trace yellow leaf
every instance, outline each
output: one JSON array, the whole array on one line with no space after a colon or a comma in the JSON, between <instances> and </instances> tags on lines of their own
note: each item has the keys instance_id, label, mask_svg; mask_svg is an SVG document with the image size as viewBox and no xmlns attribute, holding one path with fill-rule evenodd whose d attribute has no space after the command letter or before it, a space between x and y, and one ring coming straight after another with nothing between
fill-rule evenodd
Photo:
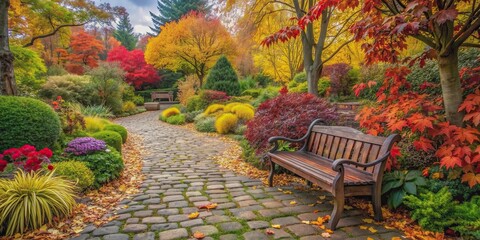
<instances>
[{"instance_id":1,"label":"yellow leaf","mask_svg":"<svg viewBox=\"0 0 480 240\"><path fill-rule=\"evenodd\" d=\"M290 191L283 191L283 193L288 194L294 194Z\"/></svg>"},{"instance_id":2,"label":"yellow leaf","mask_svg":"<svg viewBox=\"0 0 480 240\"><path fill-rule=\"evenodd\" d=\"M16 233L14 236L14 238L18 239L19 237L20 239L21 235L20 233Z\"/></svg>"},{"instance_id":3,"label":"yellow leaf","mask_svg":"<svg viewBox=\"0 0 480 240\"><path fill-rule=\"evenodd\" d=\"M344 208L346 210L350 210L354 208L348 205L345 205Z\"/></svg>"},{"instance_id":4,"label":"yellow leaf","mask_svg":"<svg viewBox=\"0 0 480 240\"><path fill-rule=\"evenodd\" d=\"M362 230L365 230L369 228L366 226L362 226L364 225L360 226L361 231Z\"/></svg>"},{"instance_id":5,"label":"yellow leaf","mask_svg":"<svg viewBox=\"0 0 480 240\"><path fill-rule=\"evenodd\" d=\"M188 216L189 219L193 219L198 218L199 214L199 212L192 212L194 213L190 213Z\"/></svg>"},{"instance_id":6,"label":"yellow leaf","mask_svg":"<svg viewBox=\"0 0 480 240\"><path fill-rule=\"evenodd\" d=\"M272 228L279 229L281 228L281 225L278 224L274 225L276 224L272 225Z\"/></svg>"},{"instance_id":7,"label":"yellow leaf","mask_svg":"<svg viewBox=\"0 0 480 240\"><path fill-rule=\"evenodd\" d=\"M401 238L399 237L392 237L392 239L390 240L401 240Z\"/></svg>"},{"instance_id":8,"label":"yellow leaf","mask_svg":"<svg viewBox=\"0 0 480 240\"><path fill-rule=\"evenodd\" d=\"M123 192L127 191L126 190L126 186L123 184L119 186L118 189Z\"/></svg>"},{"instance_id":9,"label":"yellow leaf","mask_svg":"<svg viewBox=\"0 0 480 240\"><path fill-rule=\"evenodd\" d=\"M331 236L332 235L327 232L325 232L320 235L325 238L330 238Z\"/></svg>"},{"instance_id":10,"label":"yellow leaf","mask_svg":"<svg viewBox=\"0 0 480 240\"><path fill-rule=\"evenodd\" d=\"M375 240L373 238L369 237L367 237L367 240Z\"/></svg>"},{"instance_id":11,"label":"yellow leaf","mask_svg":"<svg viewBox=\"0 0 480 240\"><path fill-rule=\"evenodd\" d=\"M283 191L283 189L279 188L278 187L278 191Z\"/></svg>"},{"instance_id":12,"label":"yellow leaf","mask_svg":"<svg viewBox=\"0 0 480 240\"><path fill-rule=\"evenodd\" d=\"M323 200L327 197L325 195L321 195L320 197L319 195L319 199Z\"/></svg>"},{"instance_id":13,"label":"yellow leaf","mask_svg":"<svg viewBox=\"0 0 480 240\"><path fill-rule=\"evenodd\" d=\"M333 234L334 232L334 231L330 229L328 229L324 230L328 233Z\"/></svg>"},{"instance_id":14,"label":"yellow leaf","mask_svg":"<svg viewBox=\"0 0 480 240\"><path fill-rule=\"evenodd\" d=\"M298 203L296 201L292 201L291 200L290 205L294 205Z\"/></svg>"},{"instance_id":15,"label":"yellow leaf","mask_svg":"<svg viewBox=\"0 0 480 240\"><path fill-rule=\"evenodd\" d=\"M369 219L365 218L367 219L362 219L363 222L368 223L373 223L373 219Z\"/></svg>"},{"instance_id":16,"label":"yellow leaf","mask_svg":"<svg viewBox=\"0 0 480 240\"><path fill-rule=\"evenodd\" d=\"M302 223L307 224L311 224L310 221L302 221Z\"/></svg>"},{"instance_id":17,"label":"yellow leaf","mask_svg":"<svg viewBox=\"0 0 480 240\"><path fill-rule=\"evenodd\" d=\"M397 228L393 227L385 225L384 227L387 229L392 230Z\"/></svg>"},{"instance_id":18,"label":"yellow leaf","mask_svg":"<svg viewBox=\"0 0 480 240\"><path fill-rule=\"evenodd\" d=\"M308 206L312 207L316 205L314 204L309 204Z\"/></svg>"},{"instance_id":19,"label":"yellow leaf","mask_svg":"<svg viewBox=\"0 0 480 240\"><path fill-rule=\"evenodd\" d=\"M48 227L47 229L47 225L43 225L42 228L41 226L39 230L42 231L47 231Z\"/></svg>"},{"instance_id":20,"label":"yellow leaf","mask_svg":"<svg viewBox=\"0 0 480 240\"><path fill-rule=\"evenodd\" d=\"M369 227L368 229L371 233L375 233L378 231L372 227Z\"/></svg>"}]
</instances>

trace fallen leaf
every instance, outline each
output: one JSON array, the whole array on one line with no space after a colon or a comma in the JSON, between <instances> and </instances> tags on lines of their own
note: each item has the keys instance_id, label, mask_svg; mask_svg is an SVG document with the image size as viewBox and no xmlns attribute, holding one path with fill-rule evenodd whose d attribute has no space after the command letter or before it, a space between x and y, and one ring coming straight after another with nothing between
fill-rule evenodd
<instances>
[{"instance_id":1,"label":"fallen leaf","mask_svg":"<svg viewBox=\"0 0 480 240\"><path fill-rule=\"evenodd\" d=\"M199 212L192 212L194 213L190 213L188 216L189 219L193 219L198 218L199 214Z\"/></svg>"},{"instance_id":2,"label":"fallen leaf","mask_svg":"<svg viewBox=\"0 0 480 240\"><path fill-rule=\"evenodd\" d=\"M288 194L293 194L293 192L289 191L283 191L283 193Z\"/></svg>"},{"instance_id":3,"label":"fallen leaf","mask_svg":"<svg viewBox=\"0 0 480 240\"><path fill-rule=\"evenodd\" d=\"M399 237L392 237L392 239L390 240L401 240L401 238Z\"/></svg>"},{"instance_id":4,"label":"fallen leaf","mask_svg":"<svg viewBox=\"0 0 480 240\"><path fill-rule=\"evenodd\" d=\"M371 227L369 227L368 230L372 233L376 233L377 231L375 228Z\"/></svg>"},{"instance_id":5,"label":"fallen leaf","mask_svg":"<svg viewBox=\"0 0 480 240\"><path fill-rule=\"evenodd\" d=\"M318 210L314 210L313 213L317 213L321 211Z\"/></svg>"},{"instance_id":6,"label":"fallen leaf","mask_svg":"<svg viewBox=\"0 0 480 240\"><path fill-rule=\"evenodd\" d=\"M127 189L125 185L126 184L123 184L119 186L118 189L123 192L125 192Z\"/></svg>"},{"instance_id":7,"label":"fallen leaf","mask_svg":"<svg viewBox=\"0 0 480 240\"><path fill-rule=\"evenodd\" d=\"M291 200L290 205L294 205L298 203L296 201L292 201Z\"/></svg>"},{"instance_id":8,"label":"fallen leaf","mask_svg":"<svg viewBox=\"0 0 480 240\"><path fill-rule=\"evenodd\" d=\"M216 203L209 203L211 204L204 205L197 207L200 209L204 209L211 210L209 209L214 209L219 205Z\"/></svg>"},{"instance_id":9,"label":"fallen leaf","mask_svg":"<svg viewBox=\"0 0 480 240\"><path fill-rule=\"evenodd\" d=\"M330 238L331 236L331 234L327 232L325 232L320 235L325 238Z\"/></svg>"},{"instance_id":10,"label":"fallen leaf","mask_svg":"<svg viewBox=\"0 0 480 240\"><path fill-rule=\"evenodd\" d=\"M307 205L311 207L315 206L315 203L311 204Z\"/></svg>"},{"instance_id":11,"label":"fallen leaf","mask_svg":"<svg viewBox=\"0 0 480 240\"><path fill-rule=\"evenodd\" d=\"M282 191L283 193L283 189L279 188L278 187L278 191Z\"/></svg>"},{"instance_id":12,"label":"fallen leaf","mask_svg":"<svg viewBox=\"0 0 480 240\"><path fill-rule=\"evenodd\" d=\"M387 229L392 230L396 228L394 227L393 227L385 225L384 227Z\"/></svg>"},{"instance_id":13,"label":"fallen leaf","mask_svg":"<svg viewBox=\"0 0 480 240\"><path fill-rule=\"evenodd\" d=\"M360 229L362 230L366 230L369 228L366 226L362 226L364 225L360 226Z\"/></svg>"},{"instance_id":14,"label":"fallen leaf","mask_svg":"<svg viewBox=\"0 0 480 240\"><path fill-rule=\"evenodd\" d=\"M375 240L373 238L369 237L367 237L367 240Z\"/></svg>"},{"instance_id":15,"label":"fallen leaf","mask_svg":"<svg viewBox=\"0 0 480 240\"><path fill-rule=\"evenodd\" d=\"M320 198L318 199L322 200L326 199L326 196L324 195L322 195L318 197Z\"/></svg>"},{"instance_id":16,"label":"fallen leaf","mask_svg":"<svg viewBox=\"0 0 480 240\"><path fill-rule=\"evenodd\" d=\"M266 232L267 235L273 235L274 233L274 231L270 229L267 229Z\"/></svg>"},{"instance_id":17,"label":"fallen leaf","mask_svg":"<svg viewBox=\"0 0 480 240\"><path fill-rule=\"evenodd\" d=\"M277 224L275 226L275 224L271 226L272 228L279 229L281 228L281 225Z\"/></svg>"},{"instance_id":18,"label":"fallen leaf","mask_svg":"<svg viewBox=\"0 0 480 240\"><path fill-rule=\"evenodd\" d=\"M197 239L201 239L205 238L205 235L201 232L195 232L193 235L193 237Z\"/></svg>"},{"instance_id":19,"label":"fallen leaf","mask_svg":"<svg viewBox=\"0 0 480 240\"><path fill-rule=\"evenodd\" d=\"M372 219L366 218L361 220L364 222L367 223L373 223L374 220Z\"/></svg>"},{"instance_id":20,"label":"fallen leaf","mask_svg":"<svg viewBox=\"0 0 480 240\"><path fill-rule=\"evenodd\" d=\"M334 232L334 231L330 229L328 229L324 230L328 233L333 234Z\"/></svg>"},{"instance_id":21,"label":"fallen leaf","mask_svg":"<svg viewBox=\"0 0 480 240\"><path fill-rule=\"evenodd\" d=\"M311 222L309 221L302 221L302 223L307 224L311 224Z\"/></svg>"},{"instance_id":22,"label":"fallen leaf","mask_svg":"<svg viewBox=\"0 0 480 240\"><path fill-rule=\"evenodd\" d=\"M348 205L345 205L344 208L346 210L350 210L354 208Z\"/></svg>"}]
</instances>

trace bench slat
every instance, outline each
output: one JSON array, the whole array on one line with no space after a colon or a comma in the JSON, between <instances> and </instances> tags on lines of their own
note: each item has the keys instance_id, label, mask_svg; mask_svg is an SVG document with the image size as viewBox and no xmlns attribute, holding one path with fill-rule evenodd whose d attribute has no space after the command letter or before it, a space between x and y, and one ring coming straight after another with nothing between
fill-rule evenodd
<instances>
[{"instance_id":1,"label":"bench slat","mask_svg":"<svg viewBox=\"0 0 480 240\"><path fill-rule=\"evenodd\" d=\"M312 132L316 132L328 134L351 139L358 141L365 142L374 143L372 144L382 145L384 142L386 138L382 137L365 134L362 133L357 130L351 128L345 127L341 127L321 126L318 125L313 127Z\"/></svg>"}]
</instances>

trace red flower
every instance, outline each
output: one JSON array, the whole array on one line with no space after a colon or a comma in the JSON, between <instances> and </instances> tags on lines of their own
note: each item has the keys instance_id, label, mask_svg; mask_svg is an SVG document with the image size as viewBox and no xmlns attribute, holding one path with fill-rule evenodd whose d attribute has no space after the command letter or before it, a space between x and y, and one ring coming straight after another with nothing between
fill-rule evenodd
<instances>
[{"instance_id":1,"label":"red flower","mask_svg":"<svg viewBox=\"0 0 480 240\"><path fill-rule=\"evenodd\" d=\"M60 101L62 100L62 96L57 96L57 100Z\"/></svg>"},{"instance_id":2,"label":"red flower","mask_svg":"<svg viewBox=\"0 0 480 240\"><path fill-rule=\"evenodd\" d=\"M0 159L0 172L3 172L8 163L8 162L2 159Z\"/></svg>"},{"instance_id":3,"label":"red flower","mask_svg":"<svg viewBox=\"0 0 480 240\"><path fill-rule=\"evenodd\" d=\"M49 149L47 148L45 148L43 149L38 152L40 155L44 155L45 157L50 158L53 156L53 152Z\"/></svg>"},{"instance_id":4,"label":"red flower","mask_svg":"<svg viewBox=\"0 0 480 240\"><path fill-rule=\"evenodd\" d=\"M48 166L48 170L52 171L54 168L54 166L50 164Z\"/></svg>"},{"instance_id":5,"label":"red flower","mask_svg":"<svg viewBox=\"0 0 480 240\"><path fill-rule=\"evenodd\" d=\"M33 146L27 144L23 146L18 149L25 155L28 155L29 153L37 151L35 150L37 149Z\"/></svg>"}]
</instances>

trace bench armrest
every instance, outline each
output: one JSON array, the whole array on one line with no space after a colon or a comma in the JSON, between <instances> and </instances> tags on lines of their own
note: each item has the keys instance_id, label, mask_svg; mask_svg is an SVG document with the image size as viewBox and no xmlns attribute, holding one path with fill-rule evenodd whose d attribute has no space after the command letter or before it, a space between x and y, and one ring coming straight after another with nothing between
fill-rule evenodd
<instances>
[{"instance_id":1,"label":"bench armrest","mask_svg":"<svg viewBox=\"0 0 480 240\"><path fill-rule=\"evenodd\" d=\"M310 133L313 127L314 126L320 123L325 124L327 123L321 119L315 119L310 125L308 129L306 134L302 137L298 139L293 139L281 136L277 136L271 137L268 139L268 141L271 145L273 142L274 146L270 151L271 152L275 152L278 148L278 141L283 140L283 141L294 142L302 142L310 136Z\"/></svg>"},{"instance_id":2,"label":"bench armrest","mask_svg":"<svg viewBox=\"0 0 480 240\"><path fill-rule=\"evenodd\" d=\"M372 162L366 164L360 163L346 159L339 159L335 160L332 164L332 169L335 171L339 172L341 168L345 164L353 165L366 168L367 167L369 167L374 166L383 162L387 160L390 154L390 151L389 151L376 160Z\"/></svg>"}]
</instances>

